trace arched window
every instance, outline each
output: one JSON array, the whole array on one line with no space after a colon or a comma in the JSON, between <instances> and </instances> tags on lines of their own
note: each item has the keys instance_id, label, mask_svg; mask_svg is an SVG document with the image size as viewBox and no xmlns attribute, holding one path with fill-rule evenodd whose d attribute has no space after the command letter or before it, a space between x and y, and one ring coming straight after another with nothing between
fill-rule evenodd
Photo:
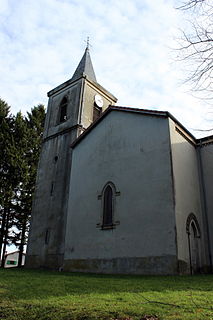
<instances>
[{"instance_id":1,"label":"arched window","mask_svg":"<svg viewBox=\"0 0 213 320\"><path fill-rule=\"evenodd\" d=\"M192 274L196 273L200 271L200 238L201 234L200 233L200 229L198 221L196 217L192 212L188 217L186 223L186 231L188 235L188 243L189 255L190 273Z\"/></svg>"},{"instance_id":2,"label":"arched window","mask_svg":"<svg viewBox=\"0 0 213 320\"><path fill-rule=\"evenodd\" d=\"M111 186L109 185L108 184L104 191L104 195L103 212L103 227L108 227L113 225L113 191Z\"/></svg>"},{"instance_id":3,"label":"arched window","mask_svg":"<svg viewBox=\"0 0 213 320\"><path fill-rule=\"evenodd\" d=\"M59 111L59 123L61 123L67 120L67 109L68 101L66 97L64 97L61 102L60 104Z\"/></svg>"},{"instance_id":4,"label":"arched window","mask_svg":"<svg viewBox=\"0 0 213 320\"><path fill-rule=\"evenodd\" d=\"M190 213L187 219L186 224L186 230L187 234L191 234L192 229L193 231L195 237L200 238L200 234L201 234L199 225L198 221L196 217L193 213Z\"/></svg>"},{"instance_id":5,"label":"arched window","mask_svg":"<svg viewBox=\"0 0 213 320\"><path fill-rule=\"evenodd\" d=\"M108 181L103 188L101 193L98 196L98 200L101 200L101 210L100 219L98 223L97 222L96 227L101 229L104 230L117 228L115 227L120 224L120 222L117 215L115 211L116 207L116 198L120 195L120 191L116 190L116 188L112 181Z\"/></svg>"}]
</instances>

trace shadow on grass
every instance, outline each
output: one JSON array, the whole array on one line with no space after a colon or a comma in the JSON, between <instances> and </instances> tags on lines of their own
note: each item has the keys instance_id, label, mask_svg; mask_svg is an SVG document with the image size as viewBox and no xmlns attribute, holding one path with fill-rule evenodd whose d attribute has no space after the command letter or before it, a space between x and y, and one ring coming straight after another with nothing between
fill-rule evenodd
<instances>
[{"instance_id":1,"label":"shadow on grass","mask_svg":"<svg viewBox=\"0 0 213 320\"><path fill-rule=\"evenodd\" d=\"M193 276L139 276L117 275L105 275L74 273L55 272L35 270L15 269L2 269L0 272L0 319L5 320L91 320L103 319L118 320L133 318L135 320L142 319L143 315L148 314L153 315L157 314L161 320L194 320L213 319L209 301L213 296L212 291L213 275Z\"/></svg>"},{"instance_id":2,"label":"shadow on grass","mask_svg":"<svg viewBox=\"0 0 213 320\"><path fill-rule=\"evenodd\" d=\"M213 283L213 275L185 276L140 276L130 275L105 275L74 273L54 272L48 271L20 269L5 269L0 271L0 289L3 289L2 294L6 291L9 296L13 297L13 299L35 299L50 296L54 297L68 295L88 295L96 293L97 294L112 294L125 292L132 293L182 291L191 291L208 292L212 291Z\"/></svg>"}]
</instances>

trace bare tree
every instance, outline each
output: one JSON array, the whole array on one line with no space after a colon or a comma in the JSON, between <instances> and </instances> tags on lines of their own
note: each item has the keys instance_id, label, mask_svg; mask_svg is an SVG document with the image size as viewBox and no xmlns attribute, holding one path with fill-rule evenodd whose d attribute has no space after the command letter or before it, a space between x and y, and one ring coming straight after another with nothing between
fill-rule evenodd
<instances>
[{"instance_id":1,"label":"bare tree","mask_svg":"<svg viewBox=\"0 0 213 320\"><path fill-rule=\"evenodd\" d=\"M213 4L212 0L189 0L182 3L178 8L179 9L187 13L187 19L189 23L189 27L181 31L182 35L179 40L178 58L185 61L187 63L188 75L186 80L192 84L192 90L201 93L203 98L211 100L213 99L213 28Z\"/></svg>"},{"instance_id":2,"label":"bare tree","mask_svg":"<svg viewBox=\"0 0 213 320\"><path fill-rule=\"evenodd\" d=\"M201 5L206 1L204 0L190 0L188 1L182 2L182 4L177 8L179 9L186 10L194 8L199 5Z\"/></svg>"}]
</instances>

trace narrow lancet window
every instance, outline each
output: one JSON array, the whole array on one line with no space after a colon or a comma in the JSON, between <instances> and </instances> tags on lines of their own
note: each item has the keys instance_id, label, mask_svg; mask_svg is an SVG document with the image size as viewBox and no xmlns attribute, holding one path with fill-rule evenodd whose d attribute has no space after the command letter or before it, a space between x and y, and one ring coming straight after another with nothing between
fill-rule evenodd
<instances>
[{"instance_id":1,"label":"narrow lancet window","mask_svg":"<svg viewBox=\"0 0 213 320\"><path fill-rule=\"evenodd\" d=\"M117 225L120 225L120 221L118 220L118 216L116 213L116 197L120 195L120 191L117 191L115 186L113 182L109 181L104 185L101 194L98 195L98 200L101 200L100 209L101 207L101 213L99 217L101 218L97 224L96 223L96 227L101 229L102 230L106 230L115 229Z\"/></svg>"},{"instance_id":2,"label":"narrow lancet window","mask_svg":"<svg viewBox=\"0 0 213 320\"><path fill-rule=\"evenodd\" d=\"M48 244L49 242L49 237L50 233L49 235L49 229L46 229L45 236L45 244Z\"/></svg>"},{"instance_id":3,"label":"narrow lancet window","mask_svg":"<svg viewBox=\"0 0 213 320\"><path fill-rule=\"evenodd\" d=\"M51 183L50 196L54 195L53 194L54 188L54 183L53 182Z\"/></svg>"},{"instance_id":4,"label":"narrow lancet window","mask_svg":"<svg viewBox=\"0 0 213 320\"><path fill-rule=\"evenodd\" d=\"M93 123L95 121L101 116L102 110L101 108L94 106L93 111Z\"/></svg>"},{"instance_id":5,"label":"narrow lancet window","mask_svg":"<svg viewBox=\"0 0 213 320\"><path fill-rule=\"evenodd\" d=\"M61 102L59 112L60 112L59 117L59 123L61 123L67 120L67 108L68 102L66 97L64 97Z\"/></svg>"},{"instance_id":6,"label":"narrow lancet window","mask_svg":"<svg viewBox=\"0 0 213 320\"><path fill-rule=\"evenodd\" d=\"M103 227L112 226L113 222L113 193L112 189L110 185L108 185L105 190L104 193L104 199L103 216Z\"/></svg>"},{"instance_id":7,"label":"narrow lancet window","mask_svg":"<svg viewBox=\"0 0 213 320\"><path fill-rule=\"evenodd\" d=\"M200 230L199 224L196 217L192 212L188 217L187 219L186 226L186 231L188 235L188 243L189 257L189 261L190 273L192 274L201 272L200 271L200 259L201 255Z\"/></svg>"}]
</instances>

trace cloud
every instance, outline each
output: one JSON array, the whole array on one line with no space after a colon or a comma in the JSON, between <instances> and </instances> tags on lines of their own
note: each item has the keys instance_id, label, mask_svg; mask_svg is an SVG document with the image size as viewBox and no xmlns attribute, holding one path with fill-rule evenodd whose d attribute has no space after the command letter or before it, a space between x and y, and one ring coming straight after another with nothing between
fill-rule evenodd
<instances>
[{"instance_id":1,"label":"cloud","mask_svg":"<svg viewBox=\"0 0 213 320\"><path fill-rule=\"evenodd\" d=\"M115 95L119 99L117 104L170 111L188 128L199 126L203 128L208 125L203 114L209 109L203 102L196 99L184 91L185 87L180 87L178 81L184 76L175 63L171 63L171 50L177 30L181 23L180 13L174 9L174 2L169 0L133 0L108 0L107 2L95 0L86 1L82 0L1 0L0 13L0 57L1 61L0 70L1 75L0 84L1 89L0 96L10 104L13 113L21 110L25 112L38 103L47 104L46 92L70 78L83 54L86 37L90 36L92 46L91 54L98 82Z\"/></svg>"}]
</instances>

